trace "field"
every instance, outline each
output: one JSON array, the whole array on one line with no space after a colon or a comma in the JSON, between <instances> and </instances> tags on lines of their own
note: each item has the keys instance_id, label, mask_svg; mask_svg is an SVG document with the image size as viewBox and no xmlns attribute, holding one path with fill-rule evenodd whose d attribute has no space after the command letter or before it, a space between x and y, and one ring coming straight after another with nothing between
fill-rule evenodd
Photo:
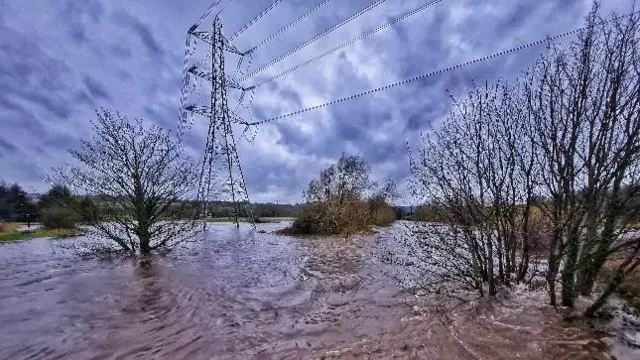
<instances>
[{"instance_id":1,"label":"field","mask_svg":"<svg viewBox=\"0 0 640 360\"><path fill-rule=\"evenodd\" d=\"M44 238L48 237L55 238L61 238L80 235L81 231L74 229L46 229L38 228L40 224L34 223L30 224L34 230L33 232L21 232L18 230L28 225L26 223L14 222L4 223L0 231L0 242L11 241L17 241L36 238Z\"/></svg>"}]
</instances>

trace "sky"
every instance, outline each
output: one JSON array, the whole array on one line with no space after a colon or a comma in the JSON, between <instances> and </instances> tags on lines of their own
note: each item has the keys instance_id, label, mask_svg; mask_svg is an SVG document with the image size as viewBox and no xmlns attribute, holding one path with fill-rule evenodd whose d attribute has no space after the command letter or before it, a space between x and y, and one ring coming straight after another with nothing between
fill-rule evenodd
<instances>
[{"instance_id":1,"label":"sky","mask_svg":"<svg viewBox=\"0 0 640 360\"><path fill-rule=\"evenodd\" d=\"M29 192L43 192L50 186L41 179L55 167L72 162L67 150L78 148L81 140L91 137L90 121L95 118L95 110L101 106L175 131L178 123L187 31L205 12L213 0L0 0L0 180L19 183ZM407 147L420 146L420 133L444 120L450 110L450 94L461 95L472 83L515 78L536 60L545 48L541 45L326 107L256 126L255 137L240 138L241 128L235 128L239 155L250 199L256 202L299 202L307 185L326 166L337 161L343 151L358 154L370 161L374 180L394 179L403 191L410 176ZM591 0L444 0L402 21L255 89L252 105L237 111L246 121L260 121L390 84L581 27L591 5ZM350 22L243 82L247 87L286 70L426 4L433 0L387 0ZM255 51L249 64L247 56L240 71L253 71L369 5L375 0L332 0ZM323 1L319 0L283 0L231 42L240 52L249 49ZM225 37L230 37L271 4L274 0L223 0L218 7ZM197 159L203 153L208 122L206 118L195 116L194 125L185 139L188 154ZM604 0L603 12L631 9L632 0ZM231 53L225 58L227 73L233 77L239 58ZM407 191L397 202L408 205L420 202ZM229 107L236 107L238 94L229 89ZM211 15L200 24L201 31L211 30ZM207 49L201 42L193 59Z\"/></svg>"}]
</instances>

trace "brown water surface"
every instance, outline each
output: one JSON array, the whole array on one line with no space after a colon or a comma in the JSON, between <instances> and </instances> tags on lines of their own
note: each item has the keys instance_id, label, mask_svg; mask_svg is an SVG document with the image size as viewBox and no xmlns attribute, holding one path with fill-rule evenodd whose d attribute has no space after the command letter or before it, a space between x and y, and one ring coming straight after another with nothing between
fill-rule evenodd
<instances>
[{"instance_id":1,"label":"brown water surface","mask_svg":"<svg viewBox=\"0 0 640 360\"><path fill-rule=\"evenodd\" d=\"M553 310L544 305L544 294L517 293L489 304L413 296L407 293L385 275L388 265L383 265L376 255L382 245L393 247L391 236L371 236L347 241L332 239L302 239L250 232L246 226L237 231L228 224L214 224L204 239L189 244L165 257L142 263L131 260L109 262L87 261L57 247L55 241L44 239L0 245L0 359L316 359L336 357L366 359L606 359L606 346L595 335L580 327L570 327L561 322ZM260 224L259 228L270 231L285 224Z\"/></svg>"}]
</instances>

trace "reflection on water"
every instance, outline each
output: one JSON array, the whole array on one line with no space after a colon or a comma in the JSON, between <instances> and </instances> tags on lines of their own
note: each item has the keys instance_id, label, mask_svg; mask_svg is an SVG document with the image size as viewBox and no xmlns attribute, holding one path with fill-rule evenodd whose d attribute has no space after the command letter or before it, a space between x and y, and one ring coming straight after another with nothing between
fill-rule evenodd
<instances>
[{"instance_id":1,"label":"reflection on water","mask_svg":"<svg viewBox=\"0 0 640 360\"><path fill-rule=\"evenodd\" d=\"M470 303L458 304L408 295L384 275L381 264L374 254L382 243L394 241L389 236L380 236L350 240L302 239L255 233L244 227L238 230L226 224L216 224L203 238L161 258L107 262L85 261L55 247L55 241L41 240L0 245L0 359L129 359L133 358L222 359L295 359L331 357L356 358L510 359L573 358L603 358L604 345L584 330L563 326L551 310L543 306L536 308L541 302L523 294L501 299L502 305L493 307ZM260 224L258 228L270 231L286 224Z\"/></svg>"}]
</instances>

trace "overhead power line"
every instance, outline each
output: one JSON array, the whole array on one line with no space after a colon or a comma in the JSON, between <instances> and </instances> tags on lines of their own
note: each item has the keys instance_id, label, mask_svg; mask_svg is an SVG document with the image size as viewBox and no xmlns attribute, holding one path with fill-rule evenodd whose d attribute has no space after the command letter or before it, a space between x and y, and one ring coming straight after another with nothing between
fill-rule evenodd
<instances>
[{"instance_id":1,"label":"overhead power line","mask_svg":"<svg viewBox=\"0 0 640 360\"><path fill-rule=\"evenodd\" d=\"M341 22L336 24L323 32L310 39L306 41L302 44L286 52L274 59L268 63L258 68L252 72L246 75L241 81L243 81L268 68L309 45L325 36L346 24L369 11L387 0L378 0L373 3L353 14L349 17Z\"/></svg>"},{"instance_id":2,"label":"overhead power line","mask_svg":"<svg viewBox=\"0 0 640 360\"><path fill-rule=\"evenodd\" d=\"M390 21L367 33L361 35L348 41L302 63L297 65L274 76L256 83L253 87L258 87L286 75L310 64L325 57L368 37L381 31L410 17L419 13L424 10L437 4L444 0L435 0Z\"/></svg>"},{"instance_id":3,"label":"overhead power line","mask_svg":"<svg viewBox=\"0 0 640 360\"><path fill-rule=\"evenodd\" d=\"M203 22L205 18L209 16L215 7L219 5L223 0L217 0L212 3L204 14L201 16L196 24L196 26L198 26Z\"/></svg>"},{"instance_id":4,"label":"overhead power line","mask_svg":"<svg viewBox=\"0 0 640 360\"><path fill-rule=\"evenodd\" d=\"M283 33L287 30L292 27L296 24L312 14L326 4L332 0L324 0L313 8L308 11L304 14L299 17L273 34L266 38L261 41L253 47L246 51L248 52L252 52L259 48Z\"/></svg>"},{"instance_id":5,"label":"overhead power line","mask_svg":"<svg viewBox=\"0 0 640 360\"><path fill-rule=\"evenodd\" d=\"M547 42L553 41L567 36L575 34L585 28L580 28L526 44L479 58L456 65L416 76L415 77L363 92L315 106L299 110L260 121L251 123L247 123L244 125L257 125L273 121L278 120L325 107L346 101L351 100L402 85L436 75L477 63L505 55Z\"/></svg>"},{"instance_id":6,"label":"overhead power line","mask_svg":"<svg viewBox=\"0 0 640 360\"><path fill-rule=\"evenodd\" d=\"M197 27L199 27L202 23L213 11L213 9L225 0L216 0L212 2L212 3L205 12L193 26L189 29L188 34L189 34L195 31ZM228 2L218 11L217 15L218 15L234 0L228 0Z\"/></svg>"},{"instance_id":7,"label":"overhead power line","mask_svg":"<svg viewBox=\"0 0 640 360\"><path fill-rule=\"evenodd\" d=\"M248 23L241 28L234 34L229 38L229 41L232 41L248 29L276 6L283 1L281 0L275 0L272 4L260 13L255 17Z\"/></svg>"}]
</instances>

